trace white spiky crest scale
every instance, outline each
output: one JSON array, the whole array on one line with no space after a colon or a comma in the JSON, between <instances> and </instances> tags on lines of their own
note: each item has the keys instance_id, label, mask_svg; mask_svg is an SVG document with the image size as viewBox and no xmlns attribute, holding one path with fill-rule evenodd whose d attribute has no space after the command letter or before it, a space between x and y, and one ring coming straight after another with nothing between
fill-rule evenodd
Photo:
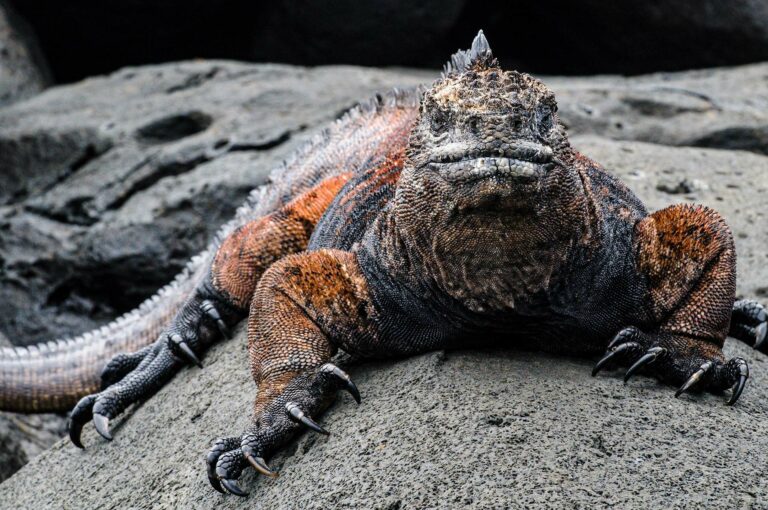
<instances>
[{"instance_id":1,"label":"white spiky crest scale","mask_svg":"<svg viewBox=\"0 0 768 510\"><path fill-rule=\"evenodd\" d=\"M442 76L444 78L452 74L464 72L476 64L483 64L487 66L491 66L498 65L493 55L489 44L481 28L475 37L469 50L459 50L451 56L451 59L444 66Z\"/></svg>"}]
</instances>

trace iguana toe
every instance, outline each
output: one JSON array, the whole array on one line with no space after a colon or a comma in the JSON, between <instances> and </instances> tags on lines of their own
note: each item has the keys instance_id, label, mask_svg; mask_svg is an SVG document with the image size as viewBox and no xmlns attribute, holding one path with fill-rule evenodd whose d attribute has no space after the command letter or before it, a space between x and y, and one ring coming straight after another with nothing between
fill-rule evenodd
<instances>
[{"instance_id":1,"label":"iguana toe","mask_svg":"<svg viewBox=\"0 0 768 510\"><path fill-rule=\"evenodd\" d=\"M156 353L155 344L151 344L133 353L120 353L110 360L101 372L101 389L103 390L123 379L128 374L134 370L145 360L151 360Z\"/></svg>"},{"instance_id":2,"label":"iguana toe","mask_svg":"<svg viewBox=\"0 0 768 510\"><path fill-rule=\"evenodd\" d=\"M229 451L239 448L240 444L240 437L230 437L226 438L222 438L215 441L206 457L207 473L208 479L213 488L226 495L226 492L222 486L219 479L216 474L217 461L221 455Z\"/></svg>"},{"instance_id":3,"label":"iguana toe","mask_svg":"<svg viewBox=\"0 0 768 510\"><path fill-rule=\"evenodd\" d=\"M768 341L765 340L768 336L768 312L762 304L750 299L740 299L734 302L730 326L729 335L753 346L754 348L763 352L768 352Z\"/></svg>"},{"instance_id":4,"label":"iguana toe","mask_svg":"<svg viewBox=\"0 0 768 510\"><path fill-rule=\"evenodd\" d=\"M245 458L240 448L226 452L219 456L216 464L215 473L215 478L226 491L237 496L245 497L249 494L242 490L237 483L237 480L241 474L246 464Z\"/></svg>"}]
</instances>

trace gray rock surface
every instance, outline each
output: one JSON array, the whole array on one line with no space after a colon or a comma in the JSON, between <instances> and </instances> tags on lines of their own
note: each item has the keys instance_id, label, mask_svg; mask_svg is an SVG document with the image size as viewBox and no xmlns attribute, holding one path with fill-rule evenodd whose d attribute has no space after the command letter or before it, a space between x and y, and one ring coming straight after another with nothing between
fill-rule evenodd
<instances>
[{"instance_id":1,"label":"gray rock surface","mask_svg":"<svg viewBox=\"0 0 768 510\"><path fill-rule=\"evenodd\" d=\"M252 188L265 181L268 172L306 138L356 102L397 85L408 85L424 81L426 73L370 70L346 67L308 69L273 65L258 66L219 61L185 63L125 69L110 76L90 79L75 85L51 89L29 101L0 110L0 301L10 308L0 316L0 329L16 344L28 344L85 331L128 310L169 281L195 252L203 248L220 224L227 220Z\"/></svg>"},{"instance_id":2,"label":"gray rock surface","mask_svg":"<svg viewBox=\"0 0 768 510\"><path fill-rule=\"evenodd\" d=\"M673 389L640 376L623 386L617 372L589 377L593 360L560 358L536 353L497 350L436 352L401 361L354 364L348 367L364 396L360 407L345 395L321 420L332 436L302 435L271 462L283 472L276 481L245 474L242 485L253 492L247 500L223 496L209 488L201 459L214 438L241 431L246 425L255 388L248 375L245 333L241 326L233 340L216 346L205 357L205 369L187 368L153 398L114 422L115 441L106 444L89 427L84 434L85 452L63 440L0 486L0 500L25 508L255 508L284 509L367 508L396 509L464 507L473 508L765 508L768 504L768 483L761 474L768 468L768 357L729 339L725 354L742 356L750 363L753 375L737 407L726 407L723 396L702 395L673 399ZM588 136L574 138L575 145L616 172L653 208L694 199L722 210L734 229L740 260L740 293L765 296L767 235L764 204L768 158L758 154L697 148L678 148ZM699 182L681 195L658 190L675 181Z\"/></svg>"},{"instance_id":3,"label":"gray rock surface","mask_svg":"<svg viewBox=\"0 0 768 510\"><path fill-rule=\"evenodd\" d=\"M768 155L768 64L764 63L728 69L713 69L676 73L662 73L633 77L603 76L579 78L550 78L546 80L557 93L561 114L573 133L590 133L617 139L645 141L665 145L683 145L752 151Z\"/></svg>"},{"instance_id":4,"label":"gray rock surface","mask_svg":"<svg viewBox=\"0 0 768 510\"><path fill-rule=\"evenodd\" d=\"M0 0L0 107L34 95L41 91L50 81L48 68L40 51L35 37L24 21L19 18L8 2Z\"/></svg>"}]
</instances>

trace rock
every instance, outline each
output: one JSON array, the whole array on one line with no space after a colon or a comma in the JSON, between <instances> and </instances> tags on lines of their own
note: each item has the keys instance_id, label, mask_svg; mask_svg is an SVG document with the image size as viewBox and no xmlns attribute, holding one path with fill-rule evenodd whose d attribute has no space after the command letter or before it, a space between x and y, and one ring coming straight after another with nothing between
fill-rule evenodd
<instances>
[{"instance_id":1,"label":"rock","mask_svg":"<svg viewBox=\"0 0 768 510\"><path fill-rule=\"evenodd\" d=\"M270 462L282 475L273 481L247 471L241 484L252 492L247 500L220 495L208 485L201 459L214 438L240 432L247 424L255 388L248 373L245 331L241 326L234 339L216 346L205 356L205 369L187 368L150 400L113 422L114 441L106 443L89 426L84 433L85 452L63 440L0 486L0 499L24 508L281 508L474 508L761 507L768 503L768 483L758 474L768 469L768 374L765 355L731 339L726 344L726 356L743 356L752 367L752 376L737 406L725 407L723 395L696 395L673 399L673 389L641 376L622 386L618 371L590 378L591 360L501 350L434 352L404 360L347 365L364 398L359 408L345 393L321 420L333 435L302 434ZM657 191L656 184L661 178L705 179L710 187L696 192L696 200L720 209L734 228L740 259L740 294L765 296L767 233L764 203L768 158L760 155L699 148L678 148L586 136L574 138L575 145L616 172L654 209L688 198Z\"/></svg>"},{"instance_id":2,"label":"rock","mask_svg":"<svg viewBox=\"0 0 768 510\"><path fill-rule=\"evenodd\" d=\"M358 100L395 85L429 82L437 73L332 67L312 69L202 61L125 69L114 74L55 89L0 111L0 301L5 307L0 326L17 345L85 331L129 308L167 281L274 166L307 137ZM651 474L629 457L648 459L599 428L625 425L633 416L630 404L640 406L637 416L652 416L653 408L672 409L650 423L672 444L673 429L687 420L698 421L702 406L674 407L667 391L647 382L644 393L626 395L615 380L588 380L584 362L517 353L450 353L445 359L431 354L397 365L382 363L354 367L354 374L375 391L371 406L383 415L358 415L346 404L329 412L327 424L349 417L348 440L302 438L276 460L290 468L279 485L246 478L258 491L250 501L282 501L295 492L311 506L359 506L358 488L374 491L382 505L425 506L446 476L472 480L462 487L448 484L444 502L493 506L515 492L521 506L537 503L536 497L594 505L600 495L621 492L598 487L581 497L573 486L554 496L546 490L564 475L577 480L553 463L562 458L571 467L595 461L578 453L579 446L621 453L598 464L608 483L646 485ZM642 77L544 78L557 92L562 116L576 145L622 177L655 209L677 201L707 202L723 213L734 230L739 256L739 295L764 298L768 295L765 197L768 147L767 63L742 68L651 75ZM125 506L134 507L157 499L207 507L218 501L207 487L198 462L210 439L245 425L252 394L241 338L217 348L206 359L205 372L185 371L164 391L134 412L139 415L118 429L117 449L102 445L84 455L61 443L36 469L51 470L51 479L39 494L20 495L30 487L17 477L3 486L22 508L35 497L41 506L79 477L88 478L96 465L106 468L103 482ZM618 424L597 420L549 457L521 457L530 448L546 449L546 424L535 423L530 444L514 425L531 425L498 411L498 402L469 386L494 374L478 367L484 363L516 374L517 379L491 378L492 391L515 399L517 408L535 396L534 389L514 396L508 387L523 385L528 363L543 367L553 393L581 384L590 395L577 392L561 405L574 413L557 430L577 430L585 413L597 415L606 398L621 399L612 410L624 419ZM0 480L51 443L62 431L63 417L25 417L0 414ZM760 435L763 429L748 429L745 413L765 413L753 399L736 418L720 409L679 441L679 450L694 449L693 437L718 428L717 419ZM711 466L684 475L696 481L693 488L736 483L741 464L723 483ZM327 495L306 490L312 469L328 477L350 476L352 481L334 480ZM70 507L96 507L99 495L86 485L71 494ZM505 481L481 462L488 455L515 459ZM452 386L459 401L432 400L418 391ZM458 443L465 436L475 445L464 469L452 460L466 456ZM469 369L461 381L453 383L447 359ZM391 397L402 395L435 408L414 410ZM444 421L443 427L430 454L428 425ZM629 430L640 445L652 445L650 429ZM426 372L423 390L396 379L414 379L413 370ZM164 429L181 413L184 427L177 438ZM682 455L688 462L706 463L705 452ZM530 472L536 462L549 467L539 481ZM408 432L408 413L427 421ZM754 372L764 360L763 355L749 353ZM344 450L356 455L342 471ZM39 472L27 470L24 479L36 483ZM147 447L125 452L130 440ZM713 396L704 398L707 409L719 404ZM488 445L496 440L506 445L498 452ZM697 145L728 150L661 146ZM739 435L739 449L753 438ZM681 421L663 422L674 411ZM308 455L316 440L321 454ZM630 470L624 479L610 470ZM498 430L516 435L481 435Z\"/></svg>"},{"instance_id":3,"label":"rock","mask_svg":"<svg viewBox=\"0 0 768 510\"><path fill-rule=\"evenodd\" d=\"M49 84L49 71L40 51L36 39L24 21L17 16L7 1L3 0L0 3L0 107L25 98L35 95Z\"/></svg>"},{"instance_id":4,"label":"rock","mask_svg":"<svg viewBox=\"0 0 768 510\"><path fill-rule=\"evenodd\" d=\"M108 7L98 0L59 2L52 0L15 0L15 5L37 30L58 81L68 82L131 65L205 57L313 65L342 63L372 66L440 66L451 52L466 46L478 29L484 28L496 52L509 63L528 71L555 74L584 74L612 72L625 74L739 64L768 60L768 4L763 0L678 0L671 2L576 0L488 0L480 4L463 0L426 1L416 4L402 0L363 2L351 0L320 2L222 0L112 1Z\"/></svg>"},{"instance_id":5,"label":"rock","mask_svg":"<svg viewBox=\"0 0 768 510\"><path fill-rule=\"evenodd\" d=\"M768 64L763 63L729 69L713 69L675 73L662 73L633 77L603 76L579 78L545 78L546 83L555 90L560 108L560 114L572 132L578 134L591 133L616 139L645 141L664 145L695 146L768 153Z\"/></svg>"},{"instance_id":6,"label":"rock","mask_svg":"<svg viewBox=\"0 0 768 510\"><path fill-rule=\"evenodd\" d=\"M394 86L424 82L426 73L377 71L343 67L308 69L270 65L258 66L216 61L184 63L125 69L107 77L92 78L76 85L53 88L33 99L0 111L0 300L10 309L0 317L0 327L15 344L27 344L85 331L129 309L169 281L190 256L204 247L219 225L228 219L250 190L266 180L267 173L305 139L355 103Z\"/></svg>"},{"instance_id":7,"label":"rock","mask_svg":"<svg viewBox=\"0 0 768 510\"><path fill-rule=\"evenodd\" d=\"M0 483L8 478L31 460L55 444L66 433L66 420L62 415L50 414L26 415L0 412Z\"/></svg>"}]
</instances>

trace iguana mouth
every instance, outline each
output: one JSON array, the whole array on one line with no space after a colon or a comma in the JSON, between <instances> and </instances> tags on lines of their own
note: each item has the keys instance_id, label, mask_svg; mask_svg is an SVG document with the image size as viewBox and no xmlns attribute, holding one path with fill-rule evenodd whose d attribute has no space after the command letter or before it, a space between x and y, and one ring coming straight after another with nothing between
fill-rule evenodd
<instances>
[{"instance_id":1,"label":"iguana mouth","mask_svg":"<svg viewBox=\"0 0 768 510\"><path fill-rule=\"evenodd\" d=\"M539 173L545 171L546 163L539 163L515 158L492 156L486 156L441 163L430 163L430 167L437 171L441 177L450 182L469 182L494 177L521 179L527 180L536 178Z\"/></svg>"},{"instance_id":2,"label":"iguana mouth","mask_svg":"<svg viewBox=\"0 0 768 510\"><path fill-rule=\"evenodd\" d=\"M537 143L524 141L518 141L511 144L505 144L500 148L485 148L474 150L468 150L458 144L452 144L442 147L433 153L429 159L429 166L435 170L445 179L451 182L467 182L492 177L532 179L553 161L553 152L551 148Z\"/></svg>"}]
</instances>

